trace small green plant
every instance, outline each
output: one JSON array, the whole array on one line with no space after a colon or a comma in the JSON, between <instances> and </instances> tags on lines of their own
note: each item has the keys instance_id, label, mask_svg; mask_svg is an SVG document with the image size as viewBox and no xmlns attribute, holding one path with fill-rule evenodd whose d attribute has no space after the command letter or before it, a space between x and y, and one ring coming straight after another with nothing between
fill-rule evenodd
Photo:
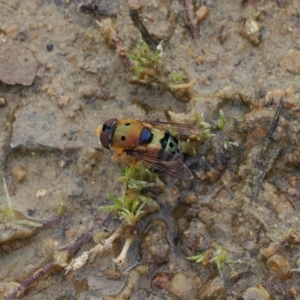
<instances>
[{"instance_id":1,"label":"small green plant","mask_svg":"<svg viewBox=\"0 0 300 300\"><path fill-rule=\"evenodd\" d=\"M12 208L12 203L8 190L5 178L3 178L3 182L4 190L6 196L7 204L5 207L0 210L0 215L1 219L8 220L12 219L15 217L15 213L13 207Z\"/></svg>"},{"instance_id":2,"label":"small green plant","mask_svg":"<svg viewBox=\"0 0 300 300\"><path fill-rule=\"evenodd\" d=\"M239 260L232 260L229 254L222 246L218 245L215 246L212 246L208 249L198 255L187 257L188 260L197 262L198 263L202 263L203 265L207 265L211 263L215 263L217 267L219 273L222 278L223 276L222 267L224 263L230 264L234 264L240 262Z\"/></svg>"},{"instance_id":3,"label":"small green plant","mask_svg":"<svg viewBox=\"0 0 300 300\"><path fill-rule=\"evenodd\" d=\"M36 222L32 220L28 219L18 211L14 209L13 208L11 199L8 190L5 178L3 178L3 182L4 190L6 196L7 204L4 208L0 209L0 222L4 222L6 223L8 228L11 226L16 225L22 225L34 227L41 227L44 225L39 222Z\"/></svg>"},{"instance_id":4,"label":"small green plant","mask_svg":"<svg viewBox=\"0 0 300 300\"><path fill-rule=\"evenodd\" d=\"M122 175L118 180L124 184L127 185L127 189L131 189L136 191L154 185L152 184L157 184L159 180L158 175L148 169L143 163L140 162L136 164L134 168L129 167L125 167L122 171Z\"/></svg>"},{"instance_id":5,"label":"small green plant","mask_svg":"<svg viewBox=\"0 0 300 300\"><path fill-rule=\"evenodd\" d=\"M105 211L113 212L117 215L128 225L133 225L137 223L148 211L155 211L159 209L158 204L148 196L142 194L142 189L147 187L151 187L159 185L163 185L156 174L145 167L142 163L138 163L134 168L127 167L122 170L122 176L118 180L124 184L125 188L120 196L111 195L107 195L108 200L115 202L111 205L102 206L99 208Z\"/></svg>"},{"instance_id":6,"label":"small green plant","mask_svg":"<svg viewBox=\"0 0 300 300\"><path fill-rule=\"evenodd\" d=\"M149 197L141 195L138 191L128 190L119 197L112 195L107 195L108 199L115 203L112 205L101 206L100 209L110 212L114 212L125 224L130 225L135 225L146 213L150 211L152 212L158 210L159 208L158 204Z\"/></svg>"},{"instance_id":7,"label":"small green plant","mask_svg":"<svg viewBox=\"0 0 300 300\"><path fill-rule=\"evenodd\" d=\"M58 215L61 216L67 211L66 200L65 196L61 196L60 200L60 204L58 210Z\"/></svg>"},{"instance_id":8,"label":"small green plant","mask_svg":"<svg viewBox=\"0 0 300 300\"><path fill-rule=\"evenodd\" d=\"M151 51L146 42L139 35L137 43L137 47L133 54L127 54L132 63L133 76L132 79L135 82L139 82L144 84L157 83L162 83L166 84L167 80L166 73L164 69L164 66L162 62L163 51L161 43L157 46L156 52Z\"/></svg>"},{"instance_id":9,"label":"small green plant","mask_svg":"<svg viewBox=\"0 0 300 300\"><path fill-rule=\"evenodd\" d=\"M150 49L145 41L144 41L140 35L137 42L137 46L133 53L126 53L126 56L130 59L131 63L131 68L133 73L132 80L133 82L137 82L143 84L155 84L166 88L173 92L177 100L178 99L185 99L185 101L190 100L192 96L192 94L189 90L193 88L193 87L197 80L190 80L187 76L182 74L176 73L171 74L164 64L162 59L165 53L163 51L162 43L161 41L154 52Z\"/></svg>"},{"instance_id":10,"label":"small green plant","mask_svg":"<svg viewBox=\"0 0 300 300\"><path fill-rule=\"evenodd\" d=\"M182 82L187 80L187 77L185 75L177 73L175 73L170 76L171 78L171 80L173 83L177 83Z\"/></svg>"},{"instance_id":11,"label":"small green plant","mask_svg":"<svg viewBox=\"0 0 300 300\"><path fill-rule=\"evenodd\" d=\"M219 119L217 125L220 130L222 130L227 122L227 119L223 111L220 108L219 115Z\"/></svg>"}]
</instances>

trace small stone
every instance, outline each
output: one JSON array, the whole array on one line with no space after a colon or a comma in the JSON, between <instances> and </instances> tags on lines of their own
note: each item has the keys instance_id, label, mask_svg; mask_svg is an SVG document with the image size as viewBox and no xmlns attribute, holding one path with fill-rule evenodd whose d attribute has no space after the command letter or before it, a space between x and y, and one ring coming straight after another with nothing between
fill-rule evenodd
<instances>
[{"instance_id":1,"label":"small stone","mask_svg":"<svg viewBox=\"0 0 300 300\"><path fill-rule=\"evenodd\" d=\"M3 296L3 299L7 297L6 296L10 295L17 291L21 286L21 284L11 281L13 282L4 282L4 281L0 283L0 293L1 299Z\"/></svg>"},{"instance_id":2,"label":"small stone","mask_svg":"<svg viewBox=\"0 0 300 300\"><path fill-rule=\"evenodd\" d=\"M206 225L198 220L194 219L190 223L188 227L185 231L183 231L180 237L180 244L182 245L183 249L186 253L187 254L191 251L202 251L206 249L209 243L210 239L206 229Z\"/></svg>"},{"instance_id":3,"label":"small stone","mask_svg":"<svg viewBox=\"0 0 300 300\"><path fill-rule=\"evenodd\" d=\"M266 94L265 99L265 105L267 105L278 104L281 99L282 98L283 98L285 93L284 90L280 89L276 90L270 91Z\"/></svg>"},{"instance_id":4,"label":"small stone","mask_svg":"<svg viewBox=\"0 0 300 300\"><path fill-rule=\"evenodd\" d=\"M275 243L270 243L266 248L262 248L260 251L260 257L264 260L269 258L275 254L281 254L282 251L281 250L279 246Z\"/></svg>"},{"instance_id":5,"label":"small stone","mask_svg":"<svg viewBox=\"0 0 300 300\"><path fill-rule=\"evenodd\" d=\"M48 195L49 191L47 188L40 188L36 193L36 198L42 198Z\"/></svg>"},{"instance_id":6,"label":"small stone","mask_svg":"<svg viewBox=\"0 0 300 300\"><path fill-rule=\"evenodd\" d=\"M61 109L65 107L69 104L70 98L70 97L66 95L62 95L58 100L58 105L60 109L61 107Z\"/></svg>"},{"instance_id":7,"label":"small stone","mask_svg":"<svg viewBox=\"0 0 300 300\"><path fill-rule=\"evenodd\" d=\"M280 295L284 296L285 292L285 287L283 283L277 276L273 275L271 275L265 282L266 287L271 294L274 295Z\"/></svg>"},{"instance_id":8,"label":"small stone","mask_svg":"<svg viewBox=\"0 0 300 300\"><path fill-rule=\"evenodd\" d=\"M7 102L5 98L1 97L0 98L0 107L3 107L7 105Z\"/></svg>"},{"instance_id":9,"label":"small stone","mask_svg":"<svg viewBox=\"0 0 300 300\"><path fill-rule=\"evenodd\" d=\"M47 69L50 70L54 67L54 64L52 63L47 63L46 66ZM42 91L42 88L41 89ZM45 90L44 89L44 91L45 91Z\"/></svg>"},{"instance_id":10,"label":"small stone","mask_svg":"<svg viewBox=\"0 0 300 300\"><path fill-rule=\"evenodd\" d=\"M225 299L226 292L226 288L224 282L221 277L218 276L214 278L209 280L200 288L199 293L199 300L208 300L212 299L217 300L221 300Z\"/></svg>"},{"instance_id":11,"label":"small stone","mask_svg":"<svg viewBox=\"0 0 300 300\"><path fill-rule=\"evenodd\" d=\"M142 6L142 5L141 1L137 0L129 0L129 9L132 10L136 11L140 9Z\"/></svg>"},{"instance_id":12,"label":"small stone","mask_svg":"<svg viewBox=\"0 0 300 300\"><path fill-rule=\"evenodd\" d=\"M253 19L248 19L243 25L240 31L240 34L251 42L254 46L258 46L260 43L262 39L262 35L261 31L262 27L260 23L257 21Z\"/></svg>"},{"instance_id":13,"label":"small stone","mask_svg":"<svg viewBox=\"0 0 300 300\"><path fill-rule=\"evenodd\" d=\"M170 282L169 289L170 294L174 295L177 299L194 299L197 293L197 292L201 286L201 282L199 277L195 277L182 273L176 273L173 277Z\"/></svg>"},{"instance_id":14,"label":"small stone","mask_svg":"<svg viewBox=\"0 0 300 300\"><path fill-rule=\"evenodd\" d=\"M116 269L117 270L110 269L106 269L103 271L103 275L107 278L111 280L117 280L121 278L122 274L120 270Z\"/></svg>"},{"instance_id":15,"label":"small stone","mask_svg":"<svg viewBox=\"0 0 300 300\"><path fill-rule=\"evenodd\" d=\"M292 95L297 93L297 91L296 87L292 84L288 86L285 90L286 95Z\"/></svg>"},{"instance_id":16,"label":"small stone","mask_svg":"<svg viewBox=\"0 0 300 300\"><path fill-rule=\"evenodd\" d=\"M26 168L24 166L20 165L18 166L13 168L12 171L12 175L15 181L19 183L23 183L26 177L28 172Z\"/></svg>"},{"instance_id":17,"label":"small stone","mask_svg":"<svg viewBox=\"0 0 300 300\"><path fill-rule=\"evenodd\" d=\"M46 46L47 51L50 52L53 50L54 46L52 43L48 43Z\"/></svg>"},{"instance_id":18,"label":"small stone","mask_svg":"<svg viewBox=\"0 0 300 300\"><path fill-rule=\"evenodd\" d=\"M52 23L48 23L50 24L47 24L47 29L49 32L53 31L54 27Z\"/></svg>"},{"instance_id":19,"label":"small stone","mask_svg":"<svg viewBox=\"0 0 300 300\"><path fill-rule=\"evenodd\" d=\"M291 297L293 299L298 299L296 298L299 294L299 289L297 287L293 286L292 286L288 288L287 291L287 296Z\"/></svg>"},{"instance_id":20,"label":"small stone","mask_svg":"<svg viewBox=\"0 0 300 300\"><path fill-rule=\"evenodd\" d=\"M283 255L275 254L269 258L266 263L267 266L269 270L273 272L277 275L279 279L284 280L285 280L289 279L292 275L292 273L291 268L289 263Z\"/></svg>"},{"instance_id":21,"label":"small stone","mask_svg":"<svg viewBox=\"0 0 300 300\"><path fill-rule=\"evenodd\" d=\"M212 168L206 172L206 175L209 181L213 183L215 183L219 177L220 176L220 172L213 168Z\"/></svg>"},{"instance_id":22,"label":"small stone","mask_svg":"<svg viewBox=\"0 0 300 300\"><path fill-rule=\"evenodd\" d=\"M156 266L168 262L171 249L168 239L167 235L168 231L168 225L163 219L159 219L152 220L144 237L141 243L140 249L140 253L142 258L142 261L148 265Z\"/></svg>"},{"instance_id":23,"label":"small stone","mask_svg":"<svg viewBox=\"0 0 300 300\"><path fill-rule=\"evenodd\" d=\"M154 288L162 289L166 289L169 286L170 282L168 277L166 273L157 273L154 277L151 282L151 286Z\"/></svg>"},{"instance_id":24,"label":"small stone","mask_svg":"<svg viewBox=\"0 0 300 300\"><path fill-rule=\"evenodd\" d=\"M197 202L197 198L195 194L191 194L187 196L184 200L185 203L189 205L195 204Z\"/></svg>"},{"instance_id":25,"label":"small stone","mask_svg":"<svg viewBox=\"0 0 300 300\"><path fill-rule=\"evenodd\" d=\"M296 50L292 50L294 51L290 51L283 55L283 57L279 60L279 64L281 68L288 72L290 72L294 74L300 74L300 51Z\"/></svg>"},{"instance_id":26,"label":"small stone","mask_svg":"<svg viewBox=\"0 0 300 300\"><path fill-rule=\"evenodd\" d=\"M237 298L240 300L269 300L273 299L267 290L263 285L259 284L255 285L257 286L252 286L250 287Z\"/></svg>"},{"instance_id":27,"label":"small stone","mask_svg":"<svg viewBox=\"0 0 300 300\"><path fill-rule=\"evenodd\" d=\"M6 25L2 26L1 30L2 30L5 35L5 36L9 36L11 38L19 31L21 26L19 25L21 24L9 24L11 25Z\"/></svg>"},{"instance_id":28,"label":"small stone","mask_svg":"<svg viewBox=\"0 0 300 300\"><path fill-rule=\"evenodd\" d=\"M19 84L27 86L33 83L37 74L38 64L37 60L31 52L20 43L13 41L2 35L0 38L0 81L10 85Z\"/></svg>"},{"instance_id":29,"label":"small stone","mask_svg":"<svg viewBox=\"0 0 300 300\"><path fill-rule=\"evenodd\" d=\"M200 23L206 19L209 14L209 10L207 6L201 6L196 12L197 20L198 18L198 23Z\"/></svg>"}]
</instances>

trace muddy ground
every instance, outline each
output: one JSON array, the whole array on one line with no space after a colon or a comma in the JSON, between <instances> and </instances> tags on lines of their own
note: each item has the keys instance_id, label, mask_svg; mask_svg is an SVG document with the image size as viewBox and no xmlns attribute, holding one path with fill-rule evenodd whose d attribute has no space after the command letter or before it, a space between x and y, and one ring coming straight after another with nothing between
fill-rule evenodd
<instances>
[{"instance_id":1,"label":"muddy ground","mask_svg":"<svg viewBox=\"0 0 300 300\"><path fill-rule=\"evenodd\" d=\"M132 74L115 44L104 37L96 20L101 22L108 17L77 12L79 1L45 0L1 0L0 6L0 178L5 178L14 213L9 215L4 185L0 185L1 224L0 271L0 294L5 299L13 299L12 294L17 285L53 260L53 253L73 243L95 224L102 224L98 230L114 231L120 222L116 215L103 223L108 214L98 209L101 205L110 204L107 194L119 195L123 190L119 181L121 165L110 160L111 152L103 149L94 131L109 117L156 120L167 120L163 111L203 113L205 121L211 124L212 137L204 140L194 157L186 161L195 176L192 182L166 182L164 193L152 195L161 208L159 212L146 216L136 226L136 237L117 277L106 271L112 268L112 256L98 257L80 269L66 275L61 265L55 267L21 295L21 299L103 299L121 299L120 291L127 286L130 277L134 285L123 299L259 299L300 299L300 250L299 246L300 146L299 136L300 86L300 2L295 0L203 1L194 1L195 23L188 17L184 1L132 1L119 3L117 13L110 18L125 52L134 51L140 32L131 19L129 9L137 9L140 18L154 40L163 42L164 55L162 59L169 73L184 73L191 80L196 79L189 99L181 99L167 89L157 85L132 83ZM78 256L97 244L90 239L73 255ZM147 266L148 271L142 275L129 268L138 262ZM283 104L277 126L270 130L282 98ZM217 125L221 108L227 120L221 130ZM204 259L197 263L185 258L203 253Z\"/></svg>"}]
</instances>

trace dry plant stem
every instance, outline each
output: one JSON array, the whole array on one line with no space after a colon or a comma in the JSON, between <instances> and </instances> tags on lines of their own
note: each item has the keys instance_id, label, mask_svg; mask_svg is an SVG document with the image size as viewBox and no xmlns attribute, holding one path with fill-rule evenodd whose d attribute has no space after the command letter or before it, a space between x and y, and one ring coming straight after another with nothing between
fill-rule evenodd
<instances>
[{"instance_id":1,"label":"dry plant stem","mask_svg":"<svg viewBox=\"0 0 300 300\"><path fill-rule=\"evenodd\" d=\"M126 225L122 223L112 235L107 239L102 242L104 243L100 243L96 246L90 250L85 252L80 256L75 259L73 259L70 263L65 269L65 274L66 274L70 271L75 271L77 270L86 264L90 258L94 257L96 255L104 255L108 254L112 252L112 244L116 238L122 236L126 227Z\"/></svg>"},{"instance_id":2,"label":"dry plant stem","mask_svg":"<svg viewBox=\"0 0 300 300\"><path fill-rule=\"evenodd\" d=\"M196 16L194 12L194 7L192 1L193 0L185 0L185 5L186 7L188 20L189 24L188 25L190 30L193 37L194 38L199 38L200 35L199 34L197 20Z\"/></svg>"},{"instance_id":3,"label":"dry plant stem","mask_svg":"<svg viewBox=\"0 0 300 300\"><path fill-rule=\"evenodd\" d=\"M169 88L173 90L180 89L188 89L193 87L197 80L195 79L191 80L190 82L182 84L172 84L168 85Z\"/></svg>"},{"instance_id":4,"label":"dry plant stem","mask_svg":"<svg viewBox=\"0 0 300 300\"><path fill-rule=\"evenodd\" d=\"M281 98L279 102L279 104L276 111L272 124L267 137L267 141L270 141L272 138L272 136L278 124L280 115L283 108L284 104L283 98Z\"/></svg>"},{"instance_id":5,"label":"dry plant stem","mask_svg":"<svg viewBox=\"0 0 300 300\"><path fill-rule=\"evenodd\" d=\"M153 39L144 25L140 19L137 11L131 10L130 13L130 15L135 25L140 31L142 35L142 36L146 43L154 49L157 47L157 44Z\"/></svg>"},{"instance_id":6,"label":"dry plant stem","mask_svg":"<svg viewBox=\"0 0 300 300\"><path fill-rule=\"evenodd\" d=\"M34 283L46 274L49 274L55 267L54 263L52 262L50 262L47 264L41 269L20 283L19 287L11 294L6 297L5 300L12 300L17 299Z\"/></svg>"},{"instance_id":7,"label":"dry plant stem","mask_svg":"<svg viewBox=\"0 0 300 300\"><path fill-rule=\"evenodd\" d=\"M256 176L256 180L253 181L254 186L253 191L251 197L253 199L257 199L260 190L264 179L266 175L273 165L280 152L281 148L280 145L276 144L274 145L273 149L268 151L268 157L267 159L266 154L272 139L272 136L278 124L280 115L283 108L284 103L282 98L281 98L272 122L270 129L266 138L262 149L260 155L256 164L258 172ZM263 168L259 167L263 165Z\"/></svg>"},{"instance_id":8,"label":"dry plant stem","mask_svg":"<svg viewBox=\"0 0 300 300\"><path fill-rule=\"evenodd\" d=\"M117 258L114 259L114 262L119 266L123 264L124 263L127 256L127 254L129 250L130 246L134 240L134 236L130 236L126 238L124 245L120 254Z\"/></svg>"},{"instance_id":9,"label":"dry plant stem","mask_svg":"<svg viewBox=\"0 0 300 300\"><path fill-rule=\"evenodd\" d=\"M50 273L52 271L58 267L54 260L43 266L43 267L20 283L19 287L12 293L5 298L5 300L11 300L18 299L25 291L29 289L30 286L38 280L45 275ZM67 251L68 253L66 257L70 257L84 244L89 241L92 237L93 232L98 228L105 225L106 223L110 222L111 218L111 213L110 215L100 222L92 227L86 232L73 244L67 247L66 250L60 250L63 251ZM61 216L60 218L54 219L55 220L61 220Z\"/></svg>"}]
</instances>

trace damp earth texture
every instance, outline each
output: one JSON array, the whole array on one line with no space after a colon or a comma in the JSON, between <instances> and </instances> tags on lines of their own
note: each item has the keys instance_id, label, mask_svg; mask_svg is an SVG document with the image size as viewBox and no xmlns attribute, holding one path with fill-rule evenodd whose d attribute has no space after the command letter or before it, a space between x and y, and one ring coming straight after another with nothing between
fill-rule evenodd
<instances>
[{"instance_id":1,"label":"damp earth texture","mask_svg":"<svg viewBox=\"0 0 300 300\"><path fill-rule=\"evenodd\" d=\"M227 300L300 299L300 38L300 2L296 0L197 1L159 0L155 1L1 0L0 7L0 299L56 300L91 299L148 299ZM190 181L178 180L154 169L138 164L133 175L126 167L126 158L111 161L112 152L100 145L96 128L110 118L195 124L201 127L201 137L192 134L184 139L172 132L180 142L180 150L185 153L184 162L194 176ZM79 267L77 259L86 253L86 260Z\"/></svg>"}]
</instances>

